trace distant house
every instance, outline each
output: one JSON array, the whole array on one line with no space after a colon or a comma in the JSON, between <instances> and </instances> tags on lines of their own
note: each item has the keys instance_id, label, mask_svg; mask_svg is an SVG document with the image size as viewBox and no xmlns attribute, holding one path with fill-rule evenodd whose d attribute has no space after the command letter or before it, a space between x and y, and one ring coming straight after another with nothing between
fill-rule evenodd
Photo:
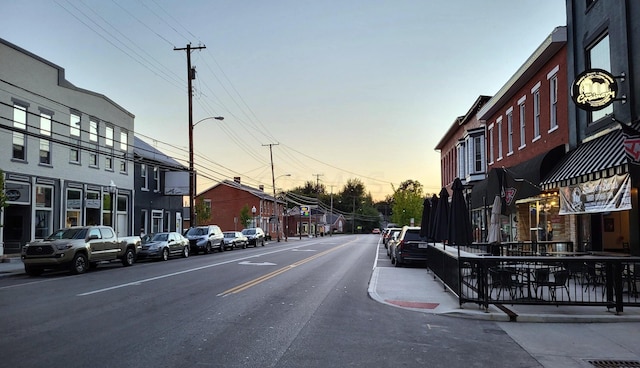
<instances>
[{"instance_id":1,"label":"distant house","mask_svg":"<svg viewBox=\"0 0 640 368\"><path fill-rule=\"evenodd\" d=\"M218 225L224 231L242 230L245 226L241 222L241 213L244 206L248 209L250 218L249 227L260 227L273 239L277 238L279 228L281 238L283 233L282 224L285 202L266 193L263 186L256 188L241 184L241 179L237 176L233 181L226 180L196 195L196 203L202 201L210 210L210 217L203 223L197 225L213 224Z\"/></svg>"},{"instance_id":2,"label":"distant house","mask_svg":"<svg viewBox=\"0 0 640 368\"><path fill-rule=\"evenodd\" d=\"M183 197L188 195L188 187L189 183L188 168L182 165L177 161L161 152L138 137L134 137L134 182L136 193L134 207L135 225L137 230L146 233L152 233L164 231L173 231L182 232L183 226Z\"/></svg>"},{"instance_id":3,"label":"distant house","mask_svg":"<svg viewBox=\"0 0 640 368\"><path fill-rule=\"evenodd\" d=\"M344 233L346 220L342 214L334 213L330 213L320 208L312 208L308 215L303 215L300 205L286 211L284 220L285 226L284 230L288 237L315 235L322 235L330 233Z\"/></svg>"}]
</instances>

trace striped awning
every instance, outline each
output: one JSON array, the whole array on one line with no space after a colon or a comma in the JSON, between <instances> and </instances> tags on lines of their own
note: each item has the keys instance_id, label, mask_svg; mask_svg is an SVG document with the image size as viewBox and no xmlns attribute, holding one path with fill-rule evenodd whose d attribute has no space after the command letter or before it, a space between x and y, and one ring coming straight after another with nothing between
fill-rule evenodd
<instances>
[{"instance_id":1,"label":"striped awning","mask_svg":"<svg viewBox=\"0 0 640 368\"><path fill-rule=\"evenodd\" d=\"M582 144L572 151L568 153L541 183L544 189L551 189L559 185L563 186L597 179L601 177L607 177L625 172L628 162L623 143L623 136L621 130L618 129Z\"/></svg>"}]
</instances>

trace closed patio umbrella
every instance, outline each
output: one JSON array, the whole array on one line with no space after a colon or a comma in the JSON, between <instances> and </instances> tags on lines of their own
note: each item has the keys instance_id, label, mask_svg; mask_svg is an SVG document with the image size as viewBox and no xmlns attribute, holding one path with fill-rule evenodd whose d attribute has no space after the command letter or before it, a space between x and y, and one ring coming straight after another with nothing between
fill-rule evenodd
<instances>
[{"instance_id":1,"label":"closed patio umbrella","mask_svg":"<svg viewBox=\"0 0 640 368\"><path fill-rule=\"evenodd\" d=\"M502 202L500 196L496 194L492 207L490 221L488 232L487 243L501 243L501 238L500 217L502 209Z\"/></svg>"},{"instance_id":2,"label":"closed patio umbrella","mask_svg":"<svg viewBox=\"0 0 640 368\"><path fill-rule=\"evenodd\" d=\"M439 200L437 195L433 194L430 201L431 209L429 225L427 237L428 237L428 240L433 240L434 238L435 227L436 215L437 208Z\"/></svg>"},{"instance_id":3,"label":"closed patio umbrella","mask_svg":"<svg viewBox=\"0 0 640 368\"><path fill-rule=\"evenodd\" d=\"M447 238L450 245L469 245L473 242L471 225L466 201L463 193L464 187L459 178L456 178L452 185L452 195L451 206L449 214L449 219L448 234Z\"/></svg>"},{"instance_id":4,"label":"closed patio umbrella","mask_svg":"<svg viewBox=\"0 0 640 368\"><path fill-rule=\"evenodd\" d=\"M443 242L447 239L448 233L449 207L449 202L448 200L449 196L448 192L446 188L442 188L440 192L437 207L435 213L435 217L433 237L434 242Z\"/></svg>"},{"instance_id":5,"label":"closed patio umbrella","mask_svg":"<svg viewBox=\"0 0 640 368\"><path fill-rule=\"evenodd\" d=\"M425 198L423 202L423 208L421 222L420 226L421 226L419 235L423 238L427 238L428 236L430 223L430 219L431 205L429 198Z\"/></svg>"}]
</instances>

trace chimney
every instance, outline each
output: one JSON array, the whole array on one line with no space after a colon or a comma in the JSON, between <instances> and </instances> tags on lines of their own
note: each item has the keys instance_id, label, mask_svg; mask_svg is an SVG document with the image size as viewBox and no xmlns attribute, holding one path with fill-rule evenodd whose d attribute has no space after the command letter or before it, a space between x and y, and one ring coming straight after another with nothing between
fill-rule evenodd
<instances>
[{"instance_id":1,"label":"chimney","mask_svg":"<svg viewBox=\"0 0 640 368\"><path fill-rule=\"evenodd\" d=\"M259 189L260 191L264 191L264 185L259 185Z\"/></svg>"},{"instance_id":2,"label":"chimney","mask_svg":"<svg viewBox=\"0 0 640 368\"><path fill-rule=\"evenodd\" d=\"M237 176L239 177L234 177L233 179L235 183L241 184L241 177Z\"/></svg>"}]
</instances>

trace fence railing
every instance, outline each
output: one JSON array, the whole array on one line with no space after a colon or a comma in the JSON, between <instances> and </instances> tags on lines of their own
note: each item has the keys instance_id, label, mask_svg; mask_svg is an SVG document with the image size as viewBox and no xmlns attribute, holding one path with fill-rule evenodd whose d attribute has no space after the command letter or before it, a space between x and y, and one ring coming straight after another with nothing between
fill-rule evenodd
<instances>
[{"instance_id":1,"label":"fence railing","mask_svg":"<svg viewBox=\"0 0 640 368\"><path fill-rule=\"evenodd\" d=\"M597 256L584 253L558 254L543 256L494 256L489 253L470 253L461 249L458 254L456 247L436 245L429 248L428 267L458 296L460 305L471 302L488 308L489 304L571 305L602 306L613 309L622 313L624 306L640 306L638 287L640 283L640 257L616 256Z\"/></svg>"}]
</instances>

